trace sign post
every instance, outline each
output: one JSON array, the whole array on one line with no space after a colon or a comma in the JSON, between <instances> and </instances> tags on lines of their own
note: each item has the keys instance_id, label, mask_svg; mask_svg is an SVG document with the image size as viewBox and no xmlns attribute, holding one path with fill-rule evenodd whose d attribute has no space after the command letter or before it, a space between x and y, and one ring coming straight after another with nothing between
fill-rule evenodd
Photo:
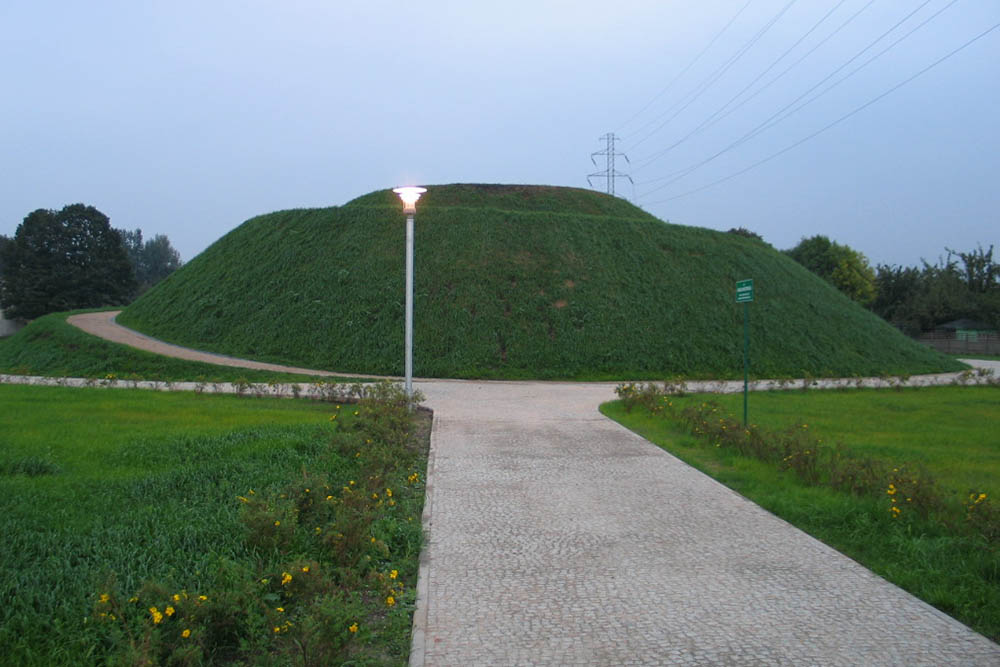
<instances>
[{"instance_id":1,"label":"sign post","mask_svg":"<svg viewBox=\"0 0 1000 667\"><path fill-rule=\"evenodd\" d=\"M744 428L746 428L748 423L748 386L749 364L749 303L754 300L754 288L752 279L745 279L736 282L736 303L743 303L744 319L744 380L743 403L743 420Z\"/></svg>"}]
</instances>

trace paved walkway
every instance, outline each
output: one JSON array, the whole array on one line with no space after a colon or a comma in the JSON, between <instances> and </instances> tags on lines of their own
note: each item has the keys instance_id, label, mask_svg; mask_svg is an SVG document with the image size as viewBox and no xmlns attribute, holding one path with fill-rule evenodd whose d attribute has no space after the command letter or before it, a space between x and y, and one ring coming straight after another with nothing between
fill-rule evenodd
<instances>
[{"instance_id":1,"label":"paved walkway","mask_svg":"<svg viewBox=\"0 0 1000 667\"><path fill-rule=\"evenodd\" d=\"M1000 647L796 529L597 413L598 404L613 397L610 386L530 383L421 384L435 415L427 513L430 529L411 665L1000 665Z\"/></svg>"},{"instance_id":2,"label":"paved walkway","mask_svg":"<svg viewBox=\"0 0 1000 667\"><path fill-rule=\"evenodd\" d=\"M430 534L422 559L411 665L1000 665L1000 647L763 510L596 412L599 403L613 398L613 384L436 382L417 382L435 413L424 522Z\"/></svg>"}]
</instances>

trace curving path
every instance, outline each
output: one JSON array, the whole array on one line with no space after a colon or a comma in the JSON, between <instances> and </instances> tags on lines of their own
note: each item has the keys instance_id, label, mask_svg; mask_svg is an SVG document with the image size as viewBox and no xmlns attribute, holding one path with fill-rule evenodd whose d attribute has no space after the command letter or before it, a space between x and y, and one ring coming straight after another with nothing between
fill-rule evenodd
<instances>
[{"instance_id":1,"label":"curving path","mask_svg":"<svg viewBox=\"0 0 1000 667\"><path fill-rule=\"evenodd\" d=\"M614 397L612 384L424 381L417 384L435 412L424 521L428 536L422 559L410 665L1000 665L1000 647L597 413L597 405Z\"/></svg>"},{"instance_id":2,"label":"curving path","mask_svg":"<svg viewBox=\"0 0 1000 667\"><path fill-rule=\"evenodd\" d=\"M242 359L219 354L200 351L164 342L120 325L114 321L121 310L113 310L73 315L67 318L67 322L92 335L108 340L165 356L226 366L278 372L295 373L319 376L357 378L378 378L378 376L330 372Z\"/></svg>"}]
</instances>

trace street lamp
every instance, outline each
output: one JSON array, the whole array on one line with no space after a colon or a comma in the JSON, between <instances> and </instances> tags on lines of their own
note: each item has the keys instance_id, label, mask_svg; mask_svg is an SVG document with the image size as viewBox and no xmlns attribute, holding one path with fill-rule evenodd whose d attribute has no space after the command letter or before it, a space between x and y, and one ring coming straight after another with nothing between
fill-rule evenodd
<instances>
[{"instance_id":1,"label":"street lamp","mask_svg":"<svg viewBox=\"0 0 1000 667\"><path fill-rule=\"evenodd\" d=\"M413 334L413 259L414 237L414 217L416 210L416 203L422 194L426 192L426 188L411 186L406 186L393 189L403 202L407 220L406 225L406 241L405 260L406 270L405 289L406 293L405 306L405 391L408 398L412 398L412 356Z\"/></svg>"}]
</instances>

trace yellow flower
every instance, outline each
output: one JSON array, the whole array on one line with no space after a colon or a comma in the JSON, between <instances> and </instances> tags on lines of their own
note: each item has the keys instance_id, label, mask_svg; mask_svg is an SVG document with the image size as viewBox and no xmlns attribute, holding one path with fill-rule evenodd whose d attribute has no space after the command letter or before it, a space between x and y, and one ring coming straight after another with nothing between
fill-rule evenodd
<instances>
[{"instance_id":1,"label":"yellow flower","mask_svg":"<svg viewBox=\"0 0 1000 667\"><path fill-rule=\"evenodd\" d=\"M282 607L276 607L276 611L277 611L280 613L284 613L284 608Z\"/></svg>"},{"instance_id":2,"label":"yellow flower","mask_svg":"<svg viewBox=\"0 0 1000 667\"><path fill-rule=\"evenodd\" d=\"M167 606L164 612L168 617L170 617L175 613L175 609L171 606Z\"/></svg>"},{"instance_id":3,"label":"yellow flower","mask_svg":"<svg viewBox=\"0 0 1000 667\"><path fill-rule=\"evenodd\" d=\"M150 607L149 611L151 614L154 624L159 624L162 620L163 616L156 607Z\"/></svg>"},{"instance_id":4,"label":"yellow flower","mask_svg":"<svg viewBox=\"0 0 1000 667\"><path fill-rule=\"evenodd\" d=\"M280 522L281 521L277 520L274 522L274 526L280 526Z\"/></svg>"},{"instance_id":5,"label":"yellow flower","mask_svg":"<svg viewBox=\"0 0 1000 667\"><path fill-rule=\"evenodd\" d=\"M390 488L386 488L386 493L387 497L392 497L392 492Z\"/></svg>"},{"instance_id":6,"label":"yellow flower","mask_svg":"<svg viewBox=\"0 0 1000 667\"><path fill-rule=\"evenodd\" d=\"M203 595L199 595L198 599L201 601L207 601L207 596Z\"/></svg>"},{"instance_id":7,"label":"yellow flower","mask_svg":"<svg viewBox=\"0 0 1000 667\"><path fill-rule=\"evenodd\" d=\"M370 539L371 543L375 543L376 542L376 538L375 537L371 537Z\"/></svg>"},{"instance_id":8,"label":"yellow flower","mask_svg":"<svg viewBox=\"0 0 1000 667\"><path fill-rule=\"evenodd\" d=\"M350 633L355 633L358 631L358 627L357 623L353 623L348 629Z\"/></svg>"},{"instance_id":9,"label":"yellow flower","mask_svg":"<svg viewBox=\"0 0 1000 667\"><path fill-rule=\"evenodd\" d=\"M389 607L394 606L395 602L395 598L391 595L386 598L386 603Z\"/></svg>"},{"instance_id":10,"label":"yellow flower","mask_svg":"<svg viewBox=\"0 0 1000 667\"><path fill-rule=\"evenodd\" d=\"M279 633L281 632L281 628L277 626L274 626L273 629L274 633Z\"/></svg>"},{"instance_id":11,"label":"yellow flower","mask_svg":"<svg viewBox=\"0 0 1000 667\"><path fill-rule=\"evenodd\" d=\"M307 573L310 571L310 567L309 566L305 566L301 568L302 572Z\"/></svg>"},{"instance_id":12,"label":"yellow flower","mask_svg":"<svg viewBox=\"0 0 1000 667\"><path fill-rule=\"evenodd\" d=\"M109 595L110 594L104 593L100 595L99 602L102 603L106 603L110 600Z\"/></svg>"},{"instance_id":13,"label":"yellow flower","mask_svg":"<svg viewBox=\"0 0 1000 667\"><path fill-rule=\"evenodd\" d=\"M182 638L186 638L190 637L191 632L190 629L184 629L181 634Z\"/></svg>"},{"instance_id":14,"label":"yellow flower","mask_svg":"<svg viewBox=\"0 0 1000 667\"><path fill-rule=\"evenodd\" d=\"M180 595L178 594L174 594L172 598L174 600L172 601L179 602L180 600Z\"/></svg>"},{"instance_id":15,"label":"yellow flower","mask_svg":"<svg viewBox=\"0 0 1000 667\"><path fill-rule=\"evenodd\" d=\"M292 575L286 572L283 572L282 576L281 585L286 585L292 581Z\"/></svg>"},{"instance_id":16,"label":"yellow flower","mask_svg":"<svg viewBox=\"0 0 1000 667\"><path fill-rule=\"evenodd\" d=\"M353 486L355 485L355 481L353 480L349 480L349 486Z\"/></svg>"},{"instance_id":17,"label":"yellow flower","mask_svg":"<svg viewBox=\"0 0 1000 667\"><path fill-rule=\"evenodd\" d=\"M389 577L392 579L396 579L398 576L398 571L394 569L390 572Z\"/></svg>"}]
</instances>

